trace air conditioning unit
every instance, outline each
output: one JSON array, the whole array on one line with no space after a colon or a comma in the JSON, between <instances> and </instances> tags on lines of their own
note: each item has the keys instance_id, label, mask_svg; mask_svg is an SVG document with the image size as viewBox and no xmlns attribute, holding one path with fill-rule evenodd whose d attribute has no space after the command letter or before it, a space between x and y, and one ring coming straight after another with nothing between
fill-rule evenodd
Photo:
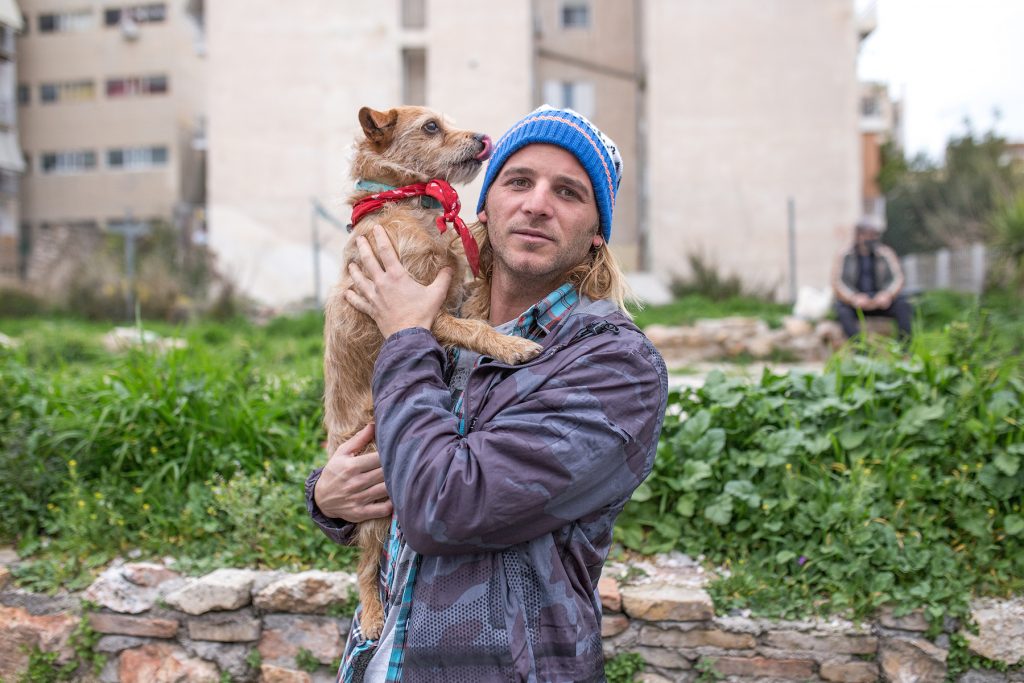
<instances>
[{"instance_id":1,"label":"air conditioning unit","mask_svg":"<svg viewBox=\"0 0 1024 683\"><path fill-rule=\"evenodd\" d=\"M123 14L120 26L122 37L127 41L133 41L139 38L140 32L138 23L135 20L126 10Z\"/></svg>"}]
</instances>

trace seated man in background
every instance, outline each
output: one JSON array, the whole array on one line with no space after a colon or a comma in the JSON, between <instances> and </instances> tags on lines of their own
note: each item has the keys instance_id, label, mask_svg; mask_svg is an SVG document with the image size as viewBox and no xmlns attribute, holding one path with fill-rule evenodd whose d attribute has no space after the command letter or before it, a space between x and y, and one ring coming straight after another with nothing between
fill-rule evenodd
<instances>
[{"instance_id":1,"label":"seated man in background","mask_svg":"<svg viewBox=\"0 0 1024 683\"><path fill-rule=\"evenodd\" d=\"M900 294L905 281L898 257L892 249L880 242L882 228L877 219L864 218L856 225L853 245L839 256L833 274L833 287L836 297L836 310L839 321L847 338L854 336L860 332L859 313L865 316L881 316L895 318L901 338L908 339L911 333L912 310L908 301Z\"/></svg>"}]
</instances>

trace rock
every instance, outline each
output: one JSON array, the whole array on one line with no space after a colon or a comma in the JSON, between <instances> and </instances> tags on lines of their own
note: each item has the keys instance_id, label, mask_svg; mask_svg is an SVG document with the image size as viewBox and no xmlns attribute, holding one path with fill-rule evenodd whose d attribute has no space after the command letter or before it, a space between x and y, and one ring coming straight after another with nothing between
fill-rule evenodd
<instances>
[{"instance_id":1,"label":"rock","mask_svg":"<svg viewBox=\"0 0 1024 683\"><path fill-rule=\"evenodd\" d=\"M120 683L180 683L184 681L191 683L218 683L221 679L217 668L209 662L188 656L184 650L175 645L161 643L145 645L141 647L123 651L119 657L118 674Z\"/></svg>"},{"instance_id":2,"label":"rock","mask_svg":"<svg viewBox=\"0 0 1024 683\"><path fill-rule=\"evenodd\" d=\"M141 330L135 327L116 327L105 335L102 340L102 344L107 351L113 353L139 347L143 347L161 352L171 349L187 348L187 341L179 338L165 338L149 330Z\"/></svg>"},{"instance_id":3,"label":"rock","mask_svg":"<svg viewBox=\"0 0 1024 683\"><path fill-rule=\"evenodd\" d=\"M261 683L312 683L312 679L310 675L303 671L298 671L264 663L261 667Z\"/></svg>"},{"instance_id":4,"label":"rock","mask_svg":"<svg viewBox=\"0 0 1024 683\"><path fill-rule=\"evenodd\" d=\"M626 630L629 626L629 619L625 616L621 614L612 614L608 615L603 615L601 625L601 632L602 638L608 638L619 634Z\"/></svg>"},{"instance_id":5,"label":"rock","mask_svg":"<svg viewBox=\"0 0 1024 683\"><path fill-rule=\"evenodd\" d=\"M646 304L656 306L671 303L674 297L669 287L654 273L633 271L626 275L627 280L635 296Z\"/></svg>"},{"instance_id":6,"label":"rock","mask_svg":"<svg viewBox=\"0 0 1024 683\"><path fill-rule=\"evenodd\" d=\"M23 672L28 663L28 651L37 648L43 652L59 652L59 662L68 661L74 654L69 645L69 638L78 621L75 616L68 614L45 615L39 616L33 615L23 608L0 606L0 679L19 680L18 675Z\"/></svg>"},{"instance_id":7,"label":"rock","mask_svg":"<svg viewBox=\"0 0 1024 683\"><path fill-rule=\"evenodd\" d=\"M147 569L132 569L140 565L126 564L128 565L113 565L103 572L84 593L83 598L118 613L137 614L151 609L157 601L184 583L178 574L169 570L165 573ZM129 581L128 575L137 580L159 581L150 585L142 585ZM128 576L124 575L127 569Z\"/></svg>"},{"instance_id":8,"label":"rock","mask_svg":"<svg viewBox=\"0 0 1024 683\"><path fill-rule=\"evenodd\" d=\"M259 619L254 616L251 610L244 610L235 612L220 612L203 615L189 620L188 625L189 638L196 640L224 642L249 642L259 640L261 633L261 624Z\"/></svg>"},{"instance_id":9,"label":"rock","mask_svg":"<svg viewBox=\"0 0 1024 683\"><path fill-rule=\"evenodd\" d=\"M874 654L878 648L878 640L875 636L841 635L829 635L791 631L773 631L766 634L763 642L766 646L783 650L814 651L838 654Z\"/></svg>"},{"instance_id":10,"label":"rock","mask_svg":"<svg viewBox=\"0 0 1024 683\"><path fill-rule=\"evenodd\" d=\"M124 650L139 647L151 642L149 639L140 637L117 635L105 635L98 640L95 649L99 652L110 654L116 654Z\"/></svg>"},{"instance_id":11,"label":"rock","mask_svg":"<svg viewBox=\"0 0 1024 683\"><path fill-rule=\"evenodd\" d=\"M714 618L714 608L710 596L702 589L683 588L661 583L621 587L623 610L631 617L648 621L702 621Z\"/></svg>"},{"instance_id":12,"label":"rock","mask_svg":"<svg viewBox=\"0 0 1024 683\"><path fill-rule=\"evenodd\" d=\"M0 590L4 590L10 581L11 577L11 573L8 567L0 565Z\"/></svg>"},{"instance_id":13,"label":"rock","mask_svg":"<svg viewBox=\"0 0 1024 683\"><path fill-rule=\"evenodd\" d=\"M1007 679L1006 674L1000 673L995 671L975 670L970 670L957 679L957 683L1006 683Z\"/></svg>"},{"instance_id":14,"label":"rock","mask_svg":"<svg viewBox=\"0 0 1024 683\"><path fill-rule=\"evenodd\" d=\"M986 658L1004 662L1009 665L1014 665L1024 661L1024 596L1008 600L988 599L973 600L971 604L971 615L978 628L978 634L963 632L971 651Z\"/></svg>"},{"instance_id":15,"label":"rock","mask_svg":"<svg viewBox=\"0 0 1024 683\"><path fill-rule=\"evenodd\" d=\"M192 615L197 615L219 610L236 610L251 603L251 589L257 574L253 570L230 569L218 569L198 579L189 580L183 587L167 595L166 602L174 608Z\"/></svg>"},{"instance_id":16,"label":"rock","mask_svg":"<svg viewBox=\"0 0 1024 683\"><path fill-rule=\"evenodd\" d=\"M140 562L141 563L129 563L122 566L122 576L129 582L137 586L148 587L155 587L173 579L180 579L180 574L160 564Z\"/></svg>"},{"instance_id":17,"label":"rock","mask_svg":"<svg viewBox=\"0 0 1024 683\"><path fill-rule=\"evenodd\" d=\"M635 680L639 683L672 683L674 682L670 679L653 672L643 672Z\"/></svg>"},{"instance_id":18,"label":"rock","mask_svg":"<svg viewBox=\"0 0 1024 683\"><path fill-rule=\"evenodd\" d=\"M922 609L915 610L907 614L900 616L895 616L892 606L886 606L879 610L876 619L881 626L891 629L918 632L926 632L929 627L928 622Z\"/></svg>"},{"instance_id":19,"label":"rock","mask_svg":"<svg viewBox=\"0 0 1024 683\"><path fill-rule=\"evenodd\" d=\"M20 559L17 553L11 546L0 546L0 566L8 566L17 562Z\"/></svg>"},{"instance_id":20,"label":"rock","mask_svg":"<svg viewBox=\"0 0 1024 683\"><path fill-rule=\"evenodd\" d=\"M682 630L652 626L643 626L639 638L639 642L644 645L667 648L687 648L712 647L729 650L753 649L757 647L757 641L752 635L730 633L715 629L696 629Z\"/></svg>"},{"instance_id":21,"label":"rock","mask_svg":"<svg viewBox=\"0 0 1024 683\"><path fill-rule=\"evenodd\" d=\"M638 647L633 651L642 656L646 663L658 667L667 669L688 670L692 668L692 663L680 653L667 649L655 647Z\"/></svg>"},{"instance_id":22,"label":"rock","mask_svg":"<svg viewBox=\"0 0 1024 683\"><path fill-rule=\"evenodd\" d=\"M249 666L247 659L252 648L250 645L234 644L225 644L213 642L193 641L186 638L182 640L182 645L190 655L215 663L221 671L226 672L235 683L255 680L259 672Z\"/></svg>"},{"instance_id":23,"label":"rock","mask_svg":"<svg viewBox=\"0 0 1024 683\"><path fill-rule=\"evenodd\" d=\"M723 676L744 676L754 678L774 678L786 680L800 680L813 679L815 670L815 664L814 660L794 659L772 659L761 657L708 657L704 660L709 663L717 673Z\"/></svg>"},{"instance_id":24,"label":"rock","mask_svg":"<svg viewBox=\"0 0 1024 683\"><path fill-rule=\"evenodd\" d=\"M743 343L743 350L751 356L755 358L763 359L771 356L775 349L775 345L773 337L769 335L759 335L750 338Z\"/></svg>"},{"instance_id":25,"label":"rock","mask_svg":"<svg viewBox=\"0 0 1024 683\"><path fill-rule=\"evenodd\" d=\"M352 600L352 592L356 590L355 576L346 572L328 572L317 570L312 570L293 575L288 575L268 585L254 596L253 602L256 607L267 612L283 612L308 614L325 613L332 607L347 608Z\"/></svg>"},{"instance_id":26,"label":"rock","mask_svg":"<svg viewBox=\"0 0 1024 683\"><path fill-rule=\"evenodd\" d=\"M793 337L800 337L813 335L814 329L812 324L805 319L794 316L787 316L783 318L783 329L788 336Z\"/></svg>"},{"instance_id":27,"label":"rock","mask_svg":"<svg viewBox=\"0 0 1024 683\"><path fill-rule=\"evenodd\" d=\"M879 663L887 681L891 683L928 683L945 680L946 672L946 654L927 641L916 639L891 638L882 641L879 650Z\"/></svg>"},{"instance_id":28,"label":"rock","mask_svg":"<svg viewBox=\"0 0 1024 683\"><path fill-rule=\"evenodd\" d=\"M291 665L299 649L306 649L323 664L329 664L341 655L343 650L342 631L337 620L325 617L279 615L267 615L264 621L264 627L258 648L264 661L271 664L282 665Z\"/></svg>"},{"instance_id":29,"label":"rock","mask_svg":"<svg viewBox=\"0 0 1024 683\"><path fill-rule=\"evenodd\" d=\"M845 335L840 324L834 321L826 320L817 324L813 335L832 348L839 348L845 341Z\"/></svg>"},{"instance_id":30,"label":"rock","mask_svg":"<svg viewBox=\"0 0 1024 683\"><path fill-rule=\"evenodd\" d=\"M172 638L176 636L179 625L178 619L167 619L147 617L139 617L107 612L98 612L89 614L90 624L94 630L100 633L133 636L161 638Z\"/></svg>"},{"instance_id":31,"label":"rock","mask_svg":"<svg viewBox=\"0 0 1024 683\"><path fill-rule=\"evenodd\" d=\"M872 661L849 661L833 659L823 662L820 667L820 675L824 680L836 683L875 683L878 679L878 665Z\"/></svg>"},{"instance_id":32,"label":"rock","mask_svg":"<svg viewBox=\"0 0 1024 683\"><path fill-rule=\"evenodd\" d=\"M599 580L598 587L598 591L603 608L612 612L620 612L622 609L622 600L619 588L618 583L613 577L608 576L604 576Z\"/></svg>"},{"instance_id":33,"label":"rock","mask_svg":"<svg viewBox=\"0 0 1024 683\"><path fill-rule=\"evenodd\" d=\"M18 347L19 343L18 341L0 332L0 348L14 349Z\"/></svg>"}]
</instances>

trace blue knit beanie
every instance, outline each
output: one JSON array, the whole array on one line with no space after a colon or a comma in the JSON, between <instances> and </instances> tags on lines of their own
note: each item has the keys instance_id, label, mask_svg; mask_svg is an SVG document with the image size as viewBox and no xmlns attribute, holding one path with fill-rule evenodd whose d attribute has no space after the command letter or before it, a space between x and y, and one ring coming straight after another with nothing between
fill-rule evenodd
<instances>
[{"instance_id":1,"label":"blue knit beanie","mask_svg":"<svg viewBox=\"0 0 1024 683\"><path fill-rule=\"evenodd\" d=\"M510 128L497 142L487 168L477 207L477 213L484 210L487 193L492 183L509 157L528 144L543 143L559 146L573 154L589 176L596 200L600 221L600 229L606 243L610 240L615 199L621 179L622 159L614 142L582 115L570 109L556 109L544 104L526 116Z\"/></svg>"}]
</instances>

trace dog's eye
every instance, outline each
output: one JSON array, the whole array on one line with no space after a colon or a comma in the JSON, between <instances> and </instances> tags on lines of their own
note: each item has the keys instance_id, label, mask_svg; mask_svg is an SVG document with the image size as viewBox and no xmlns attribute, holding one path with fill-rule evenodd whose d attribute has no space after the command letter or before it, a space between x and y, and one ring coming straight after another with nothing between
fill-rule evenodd
<instances>
[{"instance_id":1,"label":"dog's eye","mask_svg":"<svg viewBox=\"0 0 1024 683\"><path fill-rule=\"evenodd\" d=\"M423 131L431 135L437 134L441 129L435 121L431 120L422 126Z\"/></svg>"}]
</instances>

